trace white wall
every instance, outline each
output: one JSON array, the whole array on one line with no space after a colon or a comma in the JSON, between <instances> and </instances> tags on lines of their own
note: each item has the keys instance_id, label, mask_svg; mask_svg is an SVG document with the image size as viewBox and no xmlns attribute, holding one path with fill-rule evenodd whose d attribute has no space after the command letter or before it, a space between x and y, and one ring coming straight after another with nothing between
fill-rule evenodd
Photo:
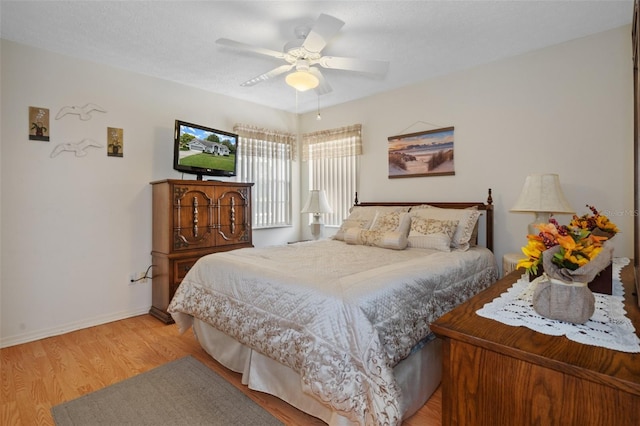
<instances>
[{"instance_id":1,"label":"white wall","mask_svg":"<svg viewBox=\"0 0 640 426\"><path fill-rule=\"evenodd\" d=\"M616 255L632 257L633 164L632 159L633 117L630 27L624 27L376 96L322 110L323 121L315 121L315 112L300 117L163 81L2 41L1 196L1 346L9 345L148 311L150 300L150 285L128 286L129 272L144 270L150 262L151 228L150 180L181 177L171 169L173 120L177 118L229 130L237 121L282 130L308 132L362 122L365 142L360 181L360 200L374 200L484 200L489 186L494 192L497 256L518 250L525 240L526 227L533 215L509 212L528 173L559 173L565 194L574 208L582 215L588 202L607 212L623 231L616 238ZM455 127L455 176L387 179L387 136L433 129L433 125ZM48 107L53 116L61 106L96 102L109 111L89 121L51 119L52 143L28 141L28 106ZM107 126L124 128L124 158L110 158L100 149L81 159L68 154L48 158L55 144L91 137L104 142ZM255 246L296 239L300 219L307 223L308 215L298 215L300 200L294 200L295 227L254 233ZM293 191L306 195L306 178ZM305 163L299 172L295 170L294 180L305 176Z\"/></svg>"},{"instance_id":2,"label":"white wall","mask_svg":"<svg viewBox=\"0 0 640 426\"><path fill-rule=\"evenodd\" d=\"M585 204L591 204L606 212L622 231L615 239L615 255L633 257L633 120L631 27L617 29L435 79L416 85L321 111L322 121L315 121L315 113L306 114L300 122L304 132L359 123L363 125L364 148L358 198L363 201L439 200L444 201L485 200L487 188L492 188L495 208L495 251L500 260L504 253L518 251L525 242L527 224L533 220L533 214L508 212L518 197L526 176L532 173L558 173L565 194L574 209L580 214L588 213ZM388 179L387 137L454 125L455 176ZM570 216L558 215L560 223L568 223ZM305 175L306 162L300 175Z\"/></svg>"},{"instance_id":3,"label":"white wall","mask_svg":"<svg viewBox=\"0 0 640 426\"><path fill-rule=\"evenodd\" d=\"M28 47L2 40L1 217L1 345L5 346L146 312L151 305L151 284L129 285L129 273L145 270L151 264L151 181L183 176L172 169L174 119L180 119L230 131L236 122L293 132L297 130L297 119L295 115L164 81ZM90 148L86 157L78 158L69 152L50 158L51 151L61 142L76 142L88 137L106 145L107 127L124 128L124 158L107 157L105 148ZM28 106L47 107L50 111L50 142L28 141ZM84 105L90 101L106 109L108 113L95 113L90 121L80 121L77 116L66 116L58 121L54 118L61 106ZM299 216L294 227L254 232L254 244L258 246L296 239Z\"/></svg>"}]
</instances>

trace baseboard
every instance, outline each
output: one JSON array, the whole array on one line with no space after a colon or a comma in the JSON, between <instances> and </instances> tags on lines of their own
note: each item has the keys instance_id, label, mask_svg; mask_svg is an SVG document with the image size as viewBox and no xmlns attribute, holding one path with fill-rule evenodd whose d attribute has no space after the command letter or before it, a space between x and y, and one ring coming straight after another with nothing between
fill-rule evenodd
<instances>
[{"instance_id":1,"label":"baseboard","mask_svg":"<svg viewBox=\"0 0 640 426\"><path fill-rule=\"evenodd\" d=\"M74 331L103 324L149 313L150 306L140 307L129 311L119 312L61 325L48 329L44 329L28 333L5 337L0 338L0 348L2 348L30 342L67 333Z\"/></svg>"}]
</instances>

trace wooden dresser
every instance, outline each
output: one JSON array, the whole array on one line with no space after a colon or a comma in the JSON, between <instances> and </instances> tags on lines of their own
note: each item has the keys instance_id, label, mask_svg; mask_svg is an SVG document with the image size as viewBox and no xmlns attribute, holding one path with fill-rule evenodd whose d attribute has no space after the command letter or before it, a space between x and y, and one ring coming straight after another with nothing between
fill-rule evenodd
<instances>
[{"instance_id":1,"label":"wooden dresser","mask_svg":"<svg viewBox=\"0 0 640 426\"><path fill-rule=\"evenodd\" d=\"M607 425L616 426L640 424L640 354L632 354L576 343L563 336L548 336L523 327L515 327L478 316L475 312L507 290L520 278L523 270L516 270L489 288L432 323L433 332L443 340L442 425ZM622 270L622 279L625 290L625 308L636 329L636 333L640 332L640 310L636 300L633 262Z\"/></svg>"},{"instance_id":2,"label":"wooden dresser","mask_svg":"<svg viewBox=\"0 0 640 426\"><path fill-rule=\"evenodd\" d=\"M152 306L149 313L166 323L172 323L173 319L166 310L179 284L189 270L200 257L208 254L252 246L251 211L251 183L186 180L163 180L152 182L153 208L152 255L153 270L152 289Z\"/></svg>"}]
</instances>

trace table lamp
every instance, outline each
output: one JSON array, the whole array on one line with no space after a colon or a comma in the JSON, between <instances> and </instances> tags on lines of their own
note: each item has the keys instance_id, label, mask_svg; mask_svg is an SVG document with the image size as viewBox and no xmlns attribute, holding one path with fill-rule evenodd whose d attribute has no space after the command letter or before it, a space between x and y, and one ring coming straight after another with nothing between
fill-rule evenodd
<instances>
[{"instance_id":1,"label":"table lamp","mask_svg":"<svg viewBox=\"0 0 640 426\"><path fill-rule=\"evenodd\" d=\"M569 204L564 195L560 185L558 174L532 174L527 177L520 195L516 203L510 210L516 212L534 212L536 215L534 221L528 225L528 233L535 235L539 234L536 224L547 223L553 213L576 213Z\"/></svg>"},{"instance_id":2,"label":"table lamp","mask_svg":"<svg viewBox=\"0 0 640 426\"><path fill-rule=\"evenodd\" d=\"M327 200L325 191L315 189L310 191L309 197L301 213L313 213L313 221L310 225L311 232L315 240L319 239L322 234L323 228L324 226L321 220L320 215L324 213L331 213L332 211Z\"/></svg>"}]
</instances>

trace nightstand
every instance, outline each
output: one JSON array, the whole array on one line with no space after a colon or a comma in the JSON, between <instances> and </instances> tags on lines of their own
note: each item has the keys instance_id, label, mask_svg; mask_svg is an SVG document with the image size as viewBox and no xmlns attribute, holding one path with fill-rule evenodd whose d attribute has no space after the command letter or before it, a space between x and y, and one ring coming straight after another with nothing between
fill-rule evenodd
<instances>
[{"instance_id":1,"label":"nightstand","mask_svg":"<svg viewBox=\"0 0 640 426\"><path fill-rule=\"evenodd\" d=\"M524 255L517 253L508 253L503 255L503 277L516 270L517 263L520 259L524 258Z\"/></svg>"}]
</instances>

